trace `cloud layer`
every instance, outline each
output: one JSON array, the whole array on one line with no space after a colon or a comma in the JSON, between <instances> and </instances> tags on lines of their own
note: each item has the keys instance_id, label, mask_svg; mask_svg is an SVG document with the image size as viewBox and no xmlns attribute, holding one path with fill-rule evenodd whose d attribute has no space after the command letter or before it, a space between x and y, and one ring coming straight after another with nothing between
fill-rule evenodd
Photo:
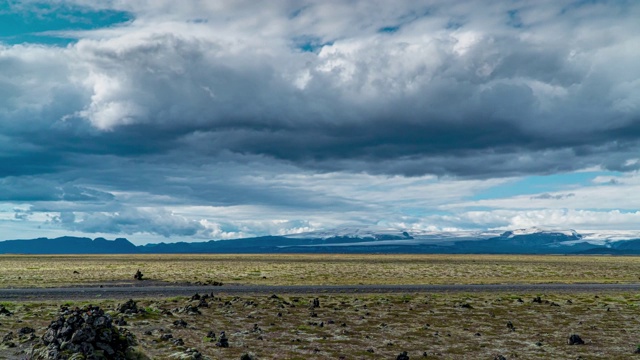
<instances>
[{"instance_id":1,"label":"cloud layer","mask_svg":"<svg viewBox=\"0 0 640 360\"><path fill-rule=\"evenodd\" d=\"M407 200L387 201L384 193L405 197L404 183L449 187L449 198L464 204L473 193L515 177L571 172L591 168L621 172L635 172L640 141L640 22L640 5L622 1L497 1L488 6L475 2L425 1L276 1L110 1L106 2L51 0L46 6L129 13L130 21L98 30L81 27L51 31L44 35L78 39L65 47L30 43L0 45L0 200L8 204L28 204L34 213L51 214L49 224L89 233L150 233L165 236L226 236L327 227L346 217L348 221L376 222L438 210L440 195L420 193ZM523 197L533 202L579 201L579 192L533 193ZM222 213L239 208L256 210L244 218L227 219ZM43 2L23 1L16 4L22 11L36 11ZM178 215L184 207L205 207L204 214ZM250 222L265 209L272 214Z\"/></svg>"}]
</instances>

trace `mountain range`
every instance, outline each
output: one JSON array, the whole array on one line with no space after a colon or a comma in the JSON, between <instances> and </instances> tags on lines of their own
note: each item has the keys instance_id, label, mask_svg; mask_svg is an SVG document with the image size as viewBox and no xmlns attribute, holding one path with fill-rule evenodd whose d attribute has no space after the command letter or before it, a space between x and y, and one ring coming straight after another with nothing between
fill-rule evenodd
<instances>
[{"instance_id":1,"label":"mountain range","mask_svg":"<svg viewBox=\"0 0 640 360\"><path fill-rule=\"evenodd\" d=\"M634 233L616 232L602 233L532 228L507 231L487 231L483 232L463 231L409 231L390 229L366 228L343 228L329 231L315 232L282 236L268 236L228 240L212 240L204 242L186 242L149 244L136 246L126 239L107 240L103 238L94 239L68 236L50 239L46 238L0 241L0 254L147 254L188 253L418 253L451 254L589 254L640 255L640 236Z\"/></svg>"}]
</instances>

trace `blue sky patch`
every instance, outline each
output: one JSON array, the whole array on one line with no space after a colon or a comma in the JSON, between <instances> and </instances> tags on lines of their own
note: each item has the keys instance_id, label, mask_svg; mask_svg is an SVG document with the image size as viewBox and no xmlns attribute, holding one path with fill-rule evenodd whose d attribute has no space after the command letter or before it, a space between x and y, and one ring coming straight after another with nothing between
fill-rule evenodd
<instances>
[{"instance_id":1,"label":"blue sky patch","mask_svg":"<svg viewBox=\"0 0 640 360\"><path fill-rule=\"evenodd\" d=\"M393 33L397 32L400 28L400 26L387 26L379 29L378 32L383 33Z\"/></svg>"},{"instance_id":2,"label":"blue sky patch","mask_svg":"<svg viewBox=\"0 0 640 360\"><path fill-rule=\"evenodd\" d=\"M315 52L320 50L323 46L328 45L328 46L333 45L333 41L326 42L322 42L322 40L318 38L310 37L303 36L295 39L294 40L295 47L303 52Z\"/></svg>"},{"instance_id":3,"label":"blue sky patch","mask_svg":"<svg viewBox=\"0 0 640 360\"><path fill-rule=\"evenodd\" d=\"M38 3L27 5L12 3L0 3L0 42L10 45L28 43L33 43L56 46L64 46L77 40L77 39L60 34L67 31L89 30L103 28L127 22L133 20L133 15L126 12L110 10L96 10L84 7Z\"/></svg>"},{"instance_id":4,"label":"blue sky patch","mask_svg":"<svg viewBox=\"0 0 640 360\"><path fill-rule=\"evenodd\" d=\"M522 195L532 195L542 193L562 191L569 191L574 188L579 187L593 186L592 180L598 176L620 176L619 172L595 171L593 172L578 172L562 174L556 174L541 176L528 176L518 179L511 183L503 184L486 190L473 196L471 200L482 200L512 197Z\"/></svg>"}]
</instances>

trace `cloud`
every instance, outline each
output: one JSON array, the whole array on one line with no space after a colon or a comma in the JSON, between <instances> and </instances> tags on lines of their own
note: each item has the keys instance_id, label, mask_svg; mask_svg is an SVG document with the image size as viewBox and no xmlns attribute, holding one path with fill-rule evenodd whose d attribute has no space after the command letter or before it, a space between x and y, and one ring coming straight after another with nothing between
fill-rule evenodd
<instances>
[{"instance_id":1,"label":"cloud","mask_svg":"<svg viewBox=\"0 0 640 360\"><path fill-rule=\"evenodd\" d=\"M18 45L0 44L0 184L2 201L29 204L34 212L58 214L54 224L85 232L152 233L167 236L224 236L320 227L341 217L365 222L412 215L420 208L441 208L446 197L451 209L466 206L511 206L512 198L470 203L467 198L480 189L518 176L565 173L592 167L628 173L637 170L640 145L640 49L639 5L632 2L498 1L489 6L473 2L425 1L334 1L272 2L234 1L109 1L61 0L50 3L61 7L126 12L133 20L107 27L56 30L50 34L79 40L64 46L28 43ZM219 222L221 214L181 217L171 211L184 206L268 209L276 214L252 225L246 218ZM585 193L572 190L522 196L534 208L569 200L578 207L589 203ZM358 186L379 180L388 184L359 191ZM423 199L393 186L406 186L417 194L430 194ZM281 220L292 221L291 225L269 227ZM21 12L39 2L24 1Z\"/></svg>"},{"instance_id":2,"label":"cloud","mask_svg":"<svg viewBox=\"0 0 640 360\"><path fill-rule=\"evenodd\" d=\"M349 23L364 12L373 15L375 7L364 2L348 7L335 2L310 2L302 8L279 4L261 4L245 10L230 2L211 5L193 2L180 11L168 2L142 7L113 1L114 8L133 12L138 18L130 24L103 31L90 31L76 44L66 48L8 47L0 59L14 63L16 80L27 71L41 84L34 89L27 82L12 81L5 89L25 96L14 104L15 111L33 110L29 117L44 127L57 127L57 135L67 141L79 137L83 139L76 147L54 140L50 147L82 151L105 152L120 155L136 155L130 140L137 138L139 147L154 154L206 148L206 154L198 154L203 162L223 152L257 155L320 171L357 169L373 173L416 175L426 174L485 177L575 170L592 165L619 169L638 148L638 83L626 80L640 74L636 49L627 47L637 39L636 5L609 3L598 22L609 24L596 34L588 21L602 5L562 7L546 2L537 7L499 2L491 11L469 4L448 8L438 1L424 8L415 2L404 2L389 15ZM304 34L330 42L311 53L292 47L291 39ZM513 27L506 20L510 11L517 11L522 25ZM487 157L495 161L495 167L468 166ZM545 167L526 159L546 155ZM378 29L398 25L398 31L378 33ZM451 29L451 18L468 18ZM328 29L333 22L342 33L338 34ZM6 122L13 122L18 114L7 114ZM223 21L216 12L225 10L228 14ZM197 14L208 21L189 21ZM394 163L380 168L381 161ZM177 12L167 17L169 7ZM306 29L300 24L317 24Z\"/></svg>"},{"instance_id":3,"label":"cloud","mask_svg":"<svg viewBox=\"0 0 640 360\"><path fill-rule=\"evenodd\" d=\"M537 195L533 196L529 199L534 200L538 199L545 200L550 200L548 199L555 200L560 200L572 197L576 196L575 195L574 193L560 194L554 195L547 193Z\"/></svg>"},{"instance_id":4,"label":"cloud","mask_svg":"<svg viewBox=\"0 0 640 360\"><path fill-rule=\"evenodd\" d=\"M539 210L520 211L512 210L472 211L456 217L446 217L442 219L449 222L479 228L512 229L529 228L537 226L559 229L593 229L595 223L597 229L618 230L628 230L637 229L637 224L640 217L640 212L624 212L616 210L606 211L577 210L565 209L541 209Z\"/></svg>"},{"instance_id":5,"label":"cloud","mask_svg":"<svg viewBox=\"0 0 640 360\"><path fill-rule=\"evenodd\" d=\"M193 236L203 229L203 226L197 222L156 209L129 209L125 211L113 213L83 213L79 220L72 212L63 212L58 216L53 218L53 222L58 222L63 224L66 228L87 233L102 233L125 234L148 233L169 237L173 235L182 236Z\"/></svg>"}]
</instances>

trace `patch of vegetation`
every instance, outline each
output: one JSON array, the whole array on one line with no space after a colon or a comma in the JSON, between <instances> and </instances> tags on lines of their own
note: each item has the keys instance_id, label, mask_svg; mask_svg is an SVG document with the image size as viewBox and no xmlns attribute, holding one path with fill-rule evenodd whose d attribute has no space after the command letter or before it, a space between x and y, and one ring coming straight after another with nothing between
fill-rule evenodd
<instances>
[{"instance_id":1,"label":"patch of vegetation","mask_svg":"<svg viewBox=\"0 0 640 360\"><path fill-rule=\"evenodd\" d=\"M144 272L144 280L182 283L207 283L213 281L228 283L285 285L341 284L415 284L572 283L589 282L628 283L638 281L639 257L588 256L480 255L231 255L205 254L201 255L122 255L54 256L40 255L36 256L0 255L0 285L6 287L54 287L63 285L128 284L138 269Z\"/></svg>"}]
</instances>

